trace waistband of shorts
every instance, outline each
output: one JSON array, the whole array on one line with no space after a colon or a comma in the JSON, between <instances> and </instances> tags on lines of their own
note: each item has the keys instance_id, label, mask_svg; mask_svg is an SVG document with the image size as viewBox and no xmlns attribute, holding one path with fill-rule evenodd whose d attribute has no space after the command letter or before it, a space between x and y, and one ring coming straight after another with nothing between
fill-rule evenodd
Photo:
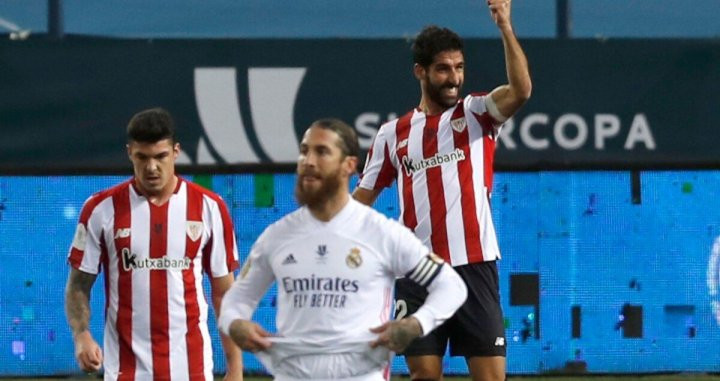
<instances>
[{"instance_id":1,"label":"waistband of shorts","mask_svg":"<svg viewBox=\"0 0 720 381\"><path fill-rule=\"evenodd\" d=\"M383 381L385 380L382 369L377 369L365 374L360 375L346 378L328 379L319 379L315 378L309 379L302 379L281 375L274 375L273 381L339 381Z\"/></svg>"}]
</instances>

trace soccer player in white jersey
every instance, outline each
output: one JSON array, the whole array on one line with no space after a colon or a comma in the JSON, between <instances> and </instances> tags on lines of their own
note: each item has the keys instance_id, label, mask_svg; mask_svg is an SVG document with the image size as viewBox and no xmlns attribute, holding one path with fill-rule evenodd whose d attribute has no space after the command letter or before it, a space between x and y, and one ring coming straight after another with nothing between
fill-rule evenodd
<instances>
[{"instance_id":1,"label":"soccer player in white jersey","mask_svg":"<svg viewBox=\"0 0 720 381\"><path fill-rule=\"evenodd\" d=\"M401 211L400 220L439 255L453 266L465 281L469 291L468 300L456 314L429 336L414 341L404 353L413 380L437 380L442 378L442 357L449 341L451 355L465 357L473 380L504 380L506 355L504 325L498 290L498 275L495 262L500 255L490 210L495 143L503 122L514 114L531 96L531 82L526 58L513 32L511 21L511 0L488 0L490 13L500 32L504 48L508 83L496 88L488 94L476 93L461 97L465 66L462 40L449 29L430 26L422 30L413 44L414 74L420 83L421 95L419 106L405 115L381 126L371 147L361 181L352 196L370 206L383 189L397 181ZM399 280L396 293L398 314L414 311L424 298L424 291L405 280Z\"/></svg>"},{"instance_id":2,"label":"soccer player in white jersey","mask_svg":"<svg viewBox=\"0 0 720 381\"><path fill-rule=\"evenodd\" d=\"M202 286L203 271L209 275L214 309L217 314L223 296L234 280L233 272L237 267L237 251L232 222L226 205L219 196L175 175L175 164L180 148L175 139L173 122L169 113L161 109L149 109L136 114L129 123L127 130L127 152L134 169L134 177L114 187L94 194L85 202L68 258L71 267L65 293L65 306L68 322L72 330L78 364L85 371L97 371L103 366L105 380L213 380L212 351L207 323L208 308ZM99 271L105 272L105 322L103 351L88 330L90 291ZM227 362L226 380L243 380L241 351L224 335L222 340Z\"/></svg>"},{"instance_id":3,"label":"soccer player in white jersey","mask_svg":"<svg viewBox=\"0 0 720 381\"><path fill-rule=\"evenodd\" d=\"M338 119L322 119L313 123L303 136L297 170L296 198L302 207L268 227L256 241L239 277L223 299L219 323L222 332L228 333L241 348L255 352L276 380L328 380L378 381L389 378L390 351L402 350L413 338L427 334L453 314L466 298L466 289L462 281L449 265L433 254L405 227L350 198L348 181L357 168L358 142L353 129ZM417 312L400 320L390 321L393 283L396 277L402 275L428 290L430 296ZM277 334L272 335L250 319L259 301L273 282L277 282Z\"/></svg>"}]
</instances>

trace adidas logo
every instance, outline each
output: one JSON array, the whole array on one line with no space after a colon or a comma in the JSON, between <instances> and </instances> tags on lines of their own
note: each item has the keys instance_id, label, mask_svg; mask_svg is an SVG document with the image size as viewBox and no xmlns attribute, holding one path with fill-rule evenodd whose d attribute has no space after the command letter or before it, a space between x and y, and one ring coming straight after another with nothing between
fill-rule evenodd
<instances>
[{"instance_id":1,"label":"adidas logo","mask_svg":"<svg viewBox=\"0 0 720 381\"><path fill-rule=\"evenodd\" d=\"M291 253L283 260L282 265L293 264L297 263L296 259L295 259L293 254Z\"/></svg>"}]
</instances>

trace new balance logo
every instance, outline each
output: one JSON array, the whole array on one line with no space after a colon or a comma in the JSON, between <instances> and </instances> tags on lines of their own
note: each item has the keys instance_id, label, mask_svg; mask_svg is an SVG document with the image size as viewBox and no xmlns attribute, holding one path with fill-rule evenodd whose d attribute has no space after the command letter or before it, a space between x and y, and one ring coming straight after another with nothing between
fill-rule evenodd
<instances>
[{"instance_id":1,"label":"new balance logo","mask_svg":"<svg viewBox=\"0 0 720 381\"><path fill-rule=\"evenodd\" d=\"M496 337L495 344L495 346L505 346L505 339L502 337Z\"/></svg>"},{"instance_id":2,"label":"new balance logo","mask_svg":"<svg viewBox=\"0 0 720 381\"><path fill-rule=\"evenodd\" d=\"M129 228L120 228L119 230L118 228L114 237L115 239L122 238L126 238L130 236L131 229Z\"/></svg>"},{"instance_id":3,"label":"new balance logo","mask_svg":"<svg viewBox=\"0 0 720 381\"><path fill-rule=\"evenodd\" d=\"M283 260L282 265L294 264L297 263L296 259L295 259L293 254L291 253Z\"/></svg>"}]
</instances>

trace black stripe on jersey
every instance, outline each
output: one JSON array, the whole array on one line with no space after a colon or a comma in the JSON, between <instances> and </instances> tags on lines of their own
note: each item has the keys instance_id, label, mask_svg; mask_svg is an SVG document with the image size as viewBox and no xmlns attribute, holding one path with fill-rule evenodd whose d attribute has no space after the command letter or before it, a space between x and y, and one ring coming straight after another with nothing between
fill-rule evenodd
<instances>
[{"instance_id":1,"label":"black stripe on jersey","mask_svg":"<svg viewBox=\"0 0 720 381\"><path fill-rule=\"evenodd\" d=\"M435 261L428 255L419 262L414 269L407 273L405 277L423 287L427 287L441 271L443 264Z\"/></svg>"}]
</instances>

